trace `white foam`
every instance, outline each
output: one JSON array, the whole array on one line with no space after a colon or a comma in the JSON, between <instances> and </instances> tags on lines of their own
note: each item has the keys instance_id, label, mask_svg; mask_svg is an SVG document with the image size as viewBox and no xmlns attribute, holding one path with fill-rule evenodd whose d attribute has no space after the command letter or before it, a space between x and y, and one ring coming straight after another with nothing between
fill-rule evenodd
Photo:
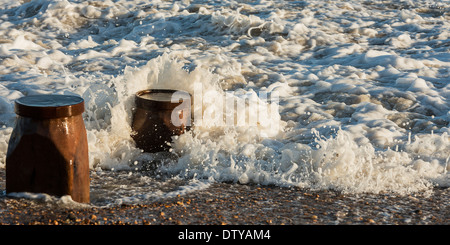
<instances>
[{"instance_id":1,"label":"white foam","mask_svg":"<svg viewBox=\"0 0 450 245\"><path fill-rule=\"evenodd\" d=\"M115 205L128 204L134 204L144 202L150 200L154 201L156 200L176 197L180 195L184 195L193 192L204 190L208 188L212 182L207 180L199 180L195 179L190 181L185 185L179 186L176 190L172 191L166 192L159 190L152 192L148 192L144 194L140 193L135 195L124 197L119 198L114 200L113 204L108 204L107 206Z\"/></svg>"},{"instance_id":2,"label":"white foam","mask_svg":"<svg viewBox=\"0 0 450 245\"><path fill-rule=\"evenodd\" d=\"M42 193L20 192L12 192L7 194L10 197L17 198L21 198L39 201L40 202L44 202L48 204L52 204L56 205L60 207L71 208L83 208L90 207L90 204L80 203L73 201L71 196L69 195L58 197L46 194L47 193Z\"/></svg>"}]
</instances>

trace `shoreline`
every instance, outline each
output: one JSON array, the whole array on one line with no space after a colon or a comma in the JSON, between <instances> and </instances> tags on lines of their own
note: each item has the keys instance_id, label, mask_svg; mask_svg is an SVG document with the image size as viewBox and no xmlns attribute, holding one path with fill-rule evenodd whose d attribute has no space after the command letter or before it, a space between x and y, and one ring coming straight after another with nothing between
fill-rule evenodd
<instances>
[{"instance_id":1,"label":"shoreline","mask_svg":"<svg viewBox=\"0 0 450 245\"><path fill-rule=\"evenodd\" d=\"M0 195L0 225L157 225L313 225L450 225L450 211L447 207L450 199L450 188L434 188L432 194L426 197L420 194L401 196L389 194L344 194L330 190L316 191L305 190L298 188L287 188L271 186L247 185L224 183L213 183L207 188L180 195L156 200L150 200L137 204L124 204L107 207L69 207L50 202Z\"/></svg>"}]
</instances>

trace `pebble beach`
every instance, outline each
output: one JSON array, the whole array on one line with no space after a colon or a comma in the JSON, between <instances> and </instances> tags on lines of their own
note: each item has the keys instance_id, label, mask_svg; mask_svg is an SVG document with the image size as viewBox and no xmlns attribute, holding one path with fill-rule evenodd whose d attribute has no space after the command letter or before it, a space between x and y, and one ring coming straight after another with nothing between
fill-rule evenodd
<instances>
[{"instance_id":1,"label":"pebble beach","mask_svg":"<svg viewBox=\"0 0 450 245\"><path fill-rule=\"evenodd\" d=\"M272 186L245 185L226 183L215 183L206 189L155 201L136 204L125 204L108 207L103 207L92 204L84 205L62 204L59 199L48 201L37 199L10 197L3 194L0 198L0 224L5 225L446 225L450 225L449 189L434 189L432 194L417 194L405 196L400 196L392 194L344 194L334 191L315 191L298 188L284 188ZM4 181L4 175L0 179Z\"/></svg>"}]
</instances>

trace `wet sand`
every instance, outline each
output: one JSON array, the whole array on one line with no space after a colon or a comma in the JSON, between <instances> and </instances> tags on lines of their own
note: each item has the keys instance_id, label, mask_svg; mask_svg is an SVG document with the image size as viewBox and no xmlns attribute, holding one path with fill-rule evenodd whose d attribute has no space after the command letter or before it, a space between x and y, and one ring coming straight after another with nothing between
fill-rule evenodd
<instances>
[{"instance_id":1,"label":"wet sand","mask_svg":"<svg viewBox=\"0 0 450 245\"><path fill-rule=\"evenodd\" d=\"M5 195L4 168L0 172L0 188L3 193L0 197L0 225L7 225L21 224L26 225L373 225L450 225L450 188L435 188L430 196L419 193L403 196L388 194L343 194L339 192L330 190L324 191L315 191L296 188L285 188L272 186L244 185L229 183L214 183L208 188L173 197L131 205L125 204L108 207L89 206L72 208L48 202L23 198L18 198Z\"/></svg>"}]
</instances>

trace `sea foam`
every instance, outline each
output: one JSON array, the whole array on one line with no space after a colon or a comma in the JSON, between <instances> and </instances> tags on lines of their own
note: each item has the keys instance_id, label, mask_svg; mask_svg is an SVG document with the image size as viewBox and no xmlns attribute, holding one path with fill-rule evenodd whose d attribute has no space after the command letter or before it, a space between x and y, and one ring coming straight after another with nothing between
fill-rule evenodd
<instances>
[{"instance_id":1,"label":"sea foam","mask_svg":"<svg viewBox=\"0 0 450 245\"><path fill-rule=\"evenodd\" d=\"M225 1L206 3L202 1L159 1L143 2L131 0L103 1L34 0L25 2L4 1L0 9L0 166L4 168L8 143L14 124L14 100L26 95L50 93L80 95L85 99L86 110L84 116L89 144L90 167L94 171L138 170L150 164L159 163L158 174L197 180L223 181L337 190L351 193L372 192L393 192L402 194L431 190L433 186L449 187L450 123L449 84L450 57L448 53L448 3L430 3L426 1L404 2L278 1L239 2ZM136 147L130 135L135 92L150 88L183 89L198 98L192 105L193 127L188 133L173 138L170 155L145 153Z\"/></svg>"}]
</instances>

